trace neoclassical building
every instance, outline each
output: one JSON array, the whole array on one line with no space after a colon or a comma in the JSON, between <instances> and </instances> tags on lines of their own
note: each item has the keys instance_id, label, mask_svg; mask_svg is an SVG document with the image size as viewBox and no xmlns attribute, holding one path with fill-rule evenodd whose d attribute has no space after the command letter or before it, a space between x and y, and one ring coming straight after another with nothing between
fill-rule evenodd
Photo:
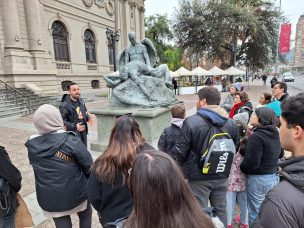
<instances>
[{"instance_id":1,"label":"neoclassical building","mask_svg":"<svg viewBox=\"0 0 304 228\"><path fill-rule=\"evenodd\" d=\"M113 45L107 38L106 32L108 28L114 31L118 31L119 39L116 45L117 53L129 44L127 32L136 31L138 41L144 38L144 0L0 0L0 80L17 87L26 87L34 90L41 91L45 94L57 94L62 92L67 81L76 81L80 86L82 91L103 88L105 84L101 78L105 74L113 71Z\"/></svg>"}]
</instances>

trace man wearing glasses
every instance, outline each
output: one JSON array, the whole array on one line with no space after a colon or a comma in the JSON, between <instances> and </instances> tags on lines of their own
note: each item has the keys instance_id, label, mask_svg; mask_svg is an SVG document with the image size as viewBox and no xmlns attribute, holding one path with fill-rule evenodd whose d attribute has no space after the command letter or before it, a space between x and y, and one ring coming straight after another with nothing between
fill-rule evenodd
<instances>
[{"instance_id":1,"label":"man wearing glasses","mask_svg":"<svg viewBox=\"0 0 304 228\"><path fill-rule=\"evenodd\" d=\"M272 94L276 100L280 101L282 103L286 100L288 99L289 95L287 92L287 84L284 82L276 82L273 88L272 89Z\"/></svg>"}]
</instances>

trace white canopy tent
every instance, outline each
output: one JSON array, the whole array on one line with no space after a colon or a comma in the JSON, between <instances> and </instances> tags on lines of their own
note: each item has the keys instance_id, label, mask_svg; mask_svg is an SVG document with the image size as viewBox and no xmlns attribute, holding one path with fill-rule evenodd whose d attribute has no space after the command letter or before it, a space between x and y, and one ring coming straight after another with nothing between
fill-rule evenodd
<instances>
[{"instance_id":1,"label":"white canopy tent","mask_svg":"<svg viewBox=\"0 0 304 228\"><path fill-rule=\"evenodd\" d=\"M192 76L193 75L192 72L183 67L181 67L173 73L177 74L179 76Z\"/></svg>"},{"instance_id":2,"label":"white canopy tent","mask_svg":"<svg viewBox=\"0 0 304 228\"><path fill-rule=\"evenodd\" d=\"M192 75L200 76L204 76L209 74L210 73L206 70L200 67L198 67L196 68L191 71Z\"/></svg>"},{"instance_id":3,"label":"white canopy tent","mask_svg":"<svg viewBox=\"0 0 304 228\"><path fill-rule=\"evenodd\" d=\"M179 77L179 74L176 73L170 70L170 76L171 78L175 77Z\"/></svg>"},{"instance_id":4,"label":"white canopy tent","mask_svg":"<svg viewBox=\"0 0 304 228\"><path fill-rule=\"evenodd\" d=\"M229 75L243 75L247 73L245 72L240 70L232 66L226 70L224 71Z\"/></svg>"},{"instance_id":5,"label":"white canopy tent","mask_svg":"<svg viewBox=\"0 0 304 228\"><path fill-rule=\"evenodd\" d=\"M208 71L208 75L214 76L221 75L227 75L227 73L223 70L222 70L216 66L213 67L213 68Z\"/></svg>"}]
</instances>

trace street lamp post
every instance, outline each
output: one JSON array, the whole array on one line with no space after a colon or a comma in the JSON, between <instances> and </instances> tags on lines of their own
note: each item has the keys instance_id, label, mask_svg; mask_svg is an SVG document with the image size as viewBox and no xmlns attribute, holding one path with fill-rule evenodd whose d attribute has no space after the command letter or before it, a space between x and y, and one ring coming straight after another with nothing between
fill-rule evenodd
<instances>
[{"instance_id":1,"label":"street lamp post","mask_svg":"<svg viewBox=\"0 0 304 228\"><path fill-rule=\"evenodd\" d=\"M110 45L113 49L113 55L114 69L114 73L117 69L116 62L116 42L120 41L119 40L119 34L117 30L115 30L115 31L108 28L107 28L106 32L106 36L108 41Z\"/></svg>"}]
</instances>

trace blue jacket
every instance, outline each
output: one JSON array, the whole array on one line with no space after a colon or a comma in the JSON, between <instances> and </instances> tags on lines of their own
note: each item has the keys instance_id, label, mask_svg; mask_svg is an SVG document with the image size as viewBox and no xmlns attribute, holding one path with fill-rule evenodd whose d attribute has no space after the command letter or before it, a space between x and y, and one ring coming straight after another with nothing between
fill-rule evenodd
<instances>
[{"instance_id":1,"label":"blue jacket","mask_svg":"<svg viewBox=\"0 0 304 228\"><path fill-rule=\"evenodd\" d=\"M269 107L268 108L273 110L278 118L279 117L280 117L282 112L281 107L281 102L277 100L273 100L275 101L272 101L269 103L265 105L265 107Z\"/></svg>"}]
</instances>

